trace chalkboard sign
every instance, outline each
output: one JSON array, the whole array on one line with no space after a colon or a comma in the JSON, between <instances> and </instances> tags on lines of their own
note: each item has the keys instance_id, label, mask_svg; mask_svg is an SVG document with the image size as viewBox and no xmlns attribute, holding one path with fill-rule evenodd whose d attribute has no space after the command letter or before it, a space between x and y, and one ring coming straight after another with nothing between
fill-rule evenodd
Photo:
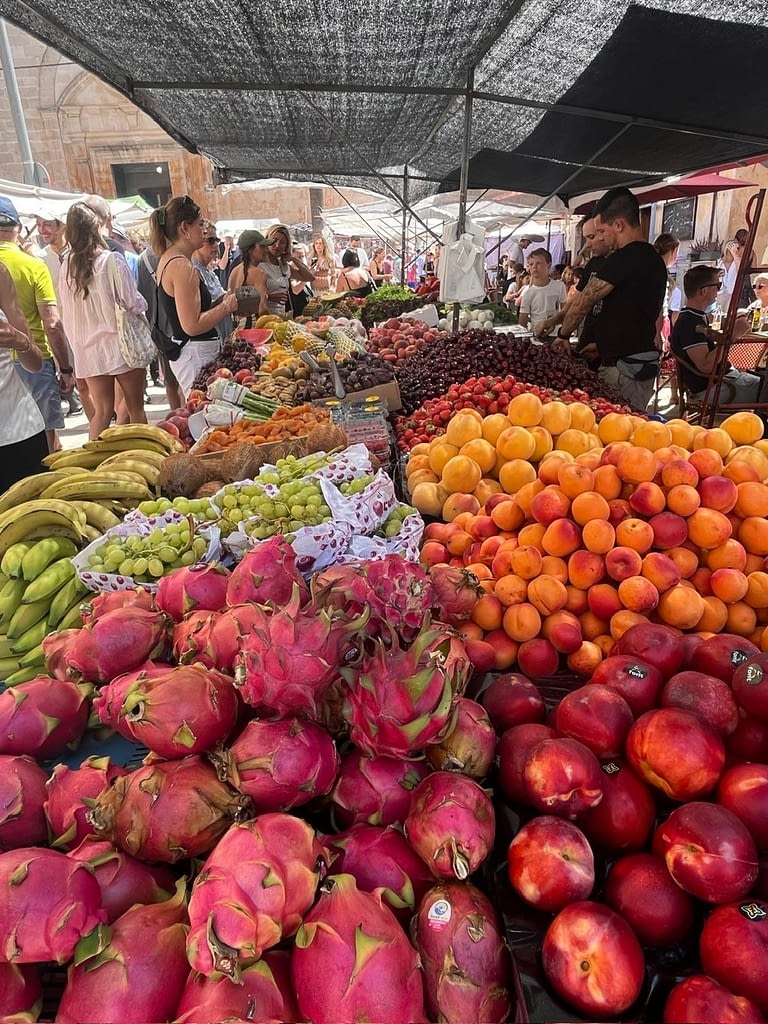
<instances>
[{"instance_id":1,"label":"chalkboard sign","mask_svg":"<svg viewBox=\"0 0 768 1024\"><path fill-rule=\"evenodd\" d=\"M694 238L696 208L696 197L689 198L665 203L663 212L662 231L673 234L681 241L690 240Z\"/></svg>"}]
</instances>

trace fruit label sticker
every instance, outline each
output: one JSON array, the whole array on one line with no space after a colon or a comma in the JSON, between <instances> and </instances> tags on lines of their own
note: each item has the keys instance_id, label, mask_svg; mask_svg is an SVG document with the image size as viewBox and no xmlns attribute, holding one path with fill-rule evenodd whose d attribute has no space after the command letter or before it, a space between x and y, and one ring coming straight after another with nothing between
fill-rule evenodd
<instances>
[{"instance_id":1,"label":"fruit label sticker","mask_svg":"<svg viewBox=\"0 0 768 1024\"><path fill-rule=\"evenodd\" d=\"M748 659L749 655L745 651L741 650L734 650L731 655L730 659L733 666L736 667L738 666Z\"/></svg>"},{"instance_id":2,"label":"fruit label sticker","mask_svg":"<svg viewBox=\"0 0 768 1024\"><path fill-rule=\"evenodd\" d=\"M450 903L444 899L438 899L433 903L429 909L427 917L429 927L434 930L441 930L449 924L452 914L452 909Z\"/></svg>"},{"instance_id":3,"label":"fruit label sticker","mask_svg":"<svg viewBox=\"0 0 768 1024\"><path fill-rule=\"evenodd\" d=\"M637 664L633 664L627 668L627 674L632 677L638 679L645 679L647 674L646 670Z\"/></svg>"},{"instance_id":4,"label":"fruit label sticker","mask_svg":"<svg viewBox=\"0 0 768 1024\"><path fill-rule=\"evenodd\" d=\"M739 907L739 912L749 920L753 921L762 920L768 917L768 911L764 905L753 902L748 904L744 904Z\"/></svg>"},{"instance_id":5,"label":"fruit label sticker","mask_svg":"<svg viewBox=\"0 0 768 1024\"><path fill-rule=\"evenodd\" d=\"M763 671L761 667L757 665L750 665L747 669L745 675L745 680L748 685L757 686L763 680Z\"/></svg>"},{"instance_id":6,"label":"fruit label sticker","mask_svg":"<svg viewBox=\"0 0 768 1024\"><path fill-rule=\"evenodd\" d=\"M619 765L614 762L609 762L601 765L602 770L608 775L613 775L619 773L621 769Z\"/></svg>"}]
</instances>

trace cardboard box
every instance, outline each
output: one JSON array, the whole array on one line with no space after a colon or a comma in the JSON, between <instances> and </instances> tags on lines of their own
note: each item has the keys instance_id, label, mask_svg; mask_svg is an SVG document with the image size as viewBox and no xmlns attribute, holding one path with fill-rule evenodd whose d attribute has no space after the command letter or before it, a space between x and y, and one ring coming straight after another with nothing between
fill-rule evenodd
<instances>
[{"instance_id":1,"label":"cardboard box","mask_svg":"<svg viewBox=\"0 0 768 1024\"><path fill-rule=\"evenodd\" d=\"M396 380L367 389L348 393L343 401L344 405L364 401L370 397L378 397L386 401L390 413L399 412L402 408L402 403L399 388ZM326 398L314 400L312 405L323 405L329 402L337 401L332 394Z\"/></svg>"}]
</instances>

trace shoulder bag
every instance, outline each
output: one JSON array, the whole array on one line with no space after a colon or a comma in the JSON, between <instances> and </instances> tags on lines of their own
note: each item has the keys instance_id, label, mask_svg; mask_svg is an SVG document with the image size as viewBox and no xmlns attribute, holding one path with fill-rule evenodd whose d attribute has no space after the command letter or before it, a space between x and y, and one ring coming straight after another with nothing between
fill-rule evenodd
<instances>
[{"instance_id":1,"label":"shoulder bag","mask_svg":"<svg viewBox=\"0 0 768 1024\"><path fill-rule=\"evenodd\" d=\"M118 286L116 257L112 254L108 259L109 263L108 270L114 293L116 322L120 353L126 364L133 369L146 368L155 356L155 346L146 317L142 314L134 313L121 307L118 300L119 290Z\"/></svg>"}]
</instances>

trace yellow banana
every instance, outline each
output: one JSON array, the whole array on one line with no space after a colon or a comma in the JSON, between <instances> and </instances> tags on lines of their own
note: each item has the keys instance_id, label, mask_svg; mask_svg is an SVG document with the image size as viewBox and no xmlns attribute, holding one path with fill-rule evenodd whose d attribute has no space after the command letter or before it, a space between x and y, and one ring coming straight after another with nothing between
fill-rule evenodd
<instances>
[{"instance_id":1,"label":"yellow banana","mask_svg":"<svg viewBox=\"0 0 768 1024\"><path fill-rule=\"evenodd\" d=\"M66 468L80 468L86 470L97 468L108 454L98 450L94 451L83 448L66 450L63 454L58 452L53 453L42 460L54 470L58 470Z\"/></svg>"},{"instance_id":2,"label":"yellow banana","mask_svg":"<svg viewBox=\"0 0 768 1024\"><path fill-rule=\"evenodd\" d=\"M18 578L22 576L22 563L24 557L33 546L23 541L11 546L5 553L0 561L0 569L7 578Z\"/></svg>"},{"instance_id":3,"label":"yellow banana","mask_svg":"<svg viewBox=\"0 0 768 1024\"><path fill-rule=\"evenodd\" d=\"M60 588L75 575L75 568L70 557L62 557L48 566L39 576L29 583L25 591L23 599L23 604L33 604L43 600L50 601Z\"/></svg>"},{"instance_id":4,"label":"yellow banana","mask_svg":"<svg viewBox=\"0 0 768 1024\"><path fill-rule=\"evenodd\" d=\"M51 628L57 628L62 620L74 606L78 608L89 591L76 575L57 592L51 600L48 615L48 623ZM2 637L0 637L0 656L3 649Z\"/></svg>"},{"instance_id":5,"label":"yellow banana","mask_svg":"<svg viewBox=\"0 0 768 1024\"><path fill-rule=\"evenodd\" d=\"M58 489L66 484L72 485L77 484L85 487L94 475L94 471L88 470L73 470L67 478L55 480L40 496L41 499L52 498L56 499L58 496Z\"/></svg>"},{"instance_id":6,"label":"yellow banana","mask_svg":"<svg viewBox=\"0 0 768 1024\"><path fill-rule=\"evenodd\" d=\"M12 641L11 641L5 633L0 634L0 659L8 658L12 655L11 646Z\"/></svg>"},{"instance_id":7,"label":"yellow banana","mask_svg":"<svg viewBox=\"0 0 768 1024\"><path fill-rule=\"evenodd\" d=\"M137 476L144 480L148 485L155 486L159 479L159 475L160 471L158 467L143 461L137 456L127 459L119 463L113 463L107 466L102 465L95 475L107 475L113 472L120 473L129 473Z\"/></svg>"},{"instance_id":8,"label":"yellow banana","mask_svg":"<svg viewBox=\"0 0 768 1024\"><path fill-rule=\"evenodd\" d=\"M99 440L106 441L132 439L149 440L161 445L171 451L177 450L181 447L178 441L165 431L152 424L127 424L108 427L99 435Z\"/></svg>"},{"instance_id":9,"label":"yellow banana","mask_svg":"<svg viewBox=\"0 0 768 1024\"><path fill-rule=\"evenodd\" d=\"M44 669L44 662L30 667L21 668L17 667L16 671L6 677L4 681L6 686L11 687L28 681L41 674L45 674Z\"/></svg>"},{"instance_id":10,"label":"yellow banana","mask_svg":"<svg viewBox=\"0 0 768 1024\"><path fill-rule=\"evenodd\" d=\"M96 528L102 534L108 530L120 524L121 519L117 516L103 503L83 500L73 500L72 503L85 514L87 525Z\"/></svg>"},{"instance_id":11,"label":"yellow banana","mask_svg":"<svg viewBox=\"0 0 768 1024\"><path fill-rule=\"evenodd\" d=\"M15 612L21 603L26 586L26 582L20 579L18 580L10 580L0 593L0 622L5 624L9 623Z\"/></svg>"},{"instance_id":12,"label":"yellow banana","mask_svg":"<svg viewBox=\"0 0 768 1024\"><path fill-rule=\"evenodd\" d=\"M87 523L83 530L84 540L91 544L93 541L98 540L103 536L103 532L97 528Z\"/></svg>"},{"instance_id":13,"label":"yellow banana","mask_svg":"<svg viewBox=\"0 0 768 1024\"><path fill-rule=\"evenodd\" d=\"M54 562L63 558L71 559L77 552L78 548L71 540L61 537L49 537L39 541L28 550L22 559L22 575L28 582L34 580Z\"/></svg>"},{"instance_id":14,"label":"yellow banana","mask_svg":"<svg viewBox=\"0 0 768 1024\"><path fill-rule=\"evenodd\" d=\"M119 467L122 462L129 461L134 458L138 459L143 462L148 463L159 469L167 456L166 451L160 452L152 448L136 449L135 448L117 452L109 457L101 464L102 468L113 465Z\"/></svg>"},{"instance_id":15,"label":"yellow banana","mask_svg":"<svg viewBox=\"0 0 768 1024\"><path fill-rule=\"evenodd\" d=\"M43 509L31 512L21 518L0 524L0 557L14 544L24 539L29 540L37 539L47 536L67 536L79 545L83 539L82 526L71 518L53 510Z\"/></svg>"},{"instance_id":16,"label":"yellow banana","mask_svg":"<svg viewBox=\"0 0 768 1024\"><path fill-rule=\"evenodd\" d=\"M24 502L35 499L54 482L59 479L66 479L71 471L57 469L32 475L19 480L0 496L0 513L10 510Z\"/></svg>"},{"instance_id":17,"label":"yellow banana","mask_svg":"<svg viewBox=\"0 0 768 1024\"><path fill-rule=\"evenodd\" d=\"M107 479L117 482L132 483L147 485L147 479L143 474L137 471L132 471L125 468L118 468L116 467L111 470L98 470L93 472L92 477L98 480Z\"/></svg>"},{"instance_id":18,"label":"yellow banana","mask_svg":"<svg viewBox=\"0 0 768 1024\"><path fill-rule=\"evenodd\" d=\"M115 439L108 441L95 440L87 442L84 447L86 451L93 453L99 453L108 457L118 454L135 453L142 452L161 455L165 457L171 453L166 446L159 443L155 440L148 439L126 438L121 440Z\"/></svg>"},{"instance_id":19,"label":"yellow banana","mask_svg":"<svg viewBox=\"0 0 768 1024\"><path fill-rule=\"evenodd\" d=\"M47 619L50 608L50 599L46 599L31 603L22 603L15 611L8 624L7 637L14 642L23 636L26 631L43 619ZM13 643L10 648L13 650Z\"/></svg>"},{"instance_id":20,"label":"yellow banana","mask_svg":"<svg viewBox=\"0 0 768 1024\"><path fill-rule=\"evenodd\" d=\"M43 618L36 623L27 630L16 640L12 646L12 650L14 654L19 655L24 654L36 647L40 644L49 631L47 621Z\"/></svg>"},{"instance_id":21,"label":"yellow banana","mask_svg":"<svg viewBox=\"0 0 768 1024\"><path fill-rule=\"evenodd\" d=\"M85 525L86 520L84 514L67 501L57 499L53 496L49 496L44 499L41 497L21 504L12 509L0 514L0 531L8 524L27 517L39 512L56 513L51 519L52 524L65 520L70 522L75 528L79 525Z\"/></svg>"},{"instance_id":22,"label":"yellow banana","mask_svg":"<svg viewBox=\"0 0 768 1024\"><path fill-rule=\"evenodd\" d=\"M70 499L93 500L101 497L139 502L145 500L151 500L154 496L149 490L145 481L140 484L132 481L123 481L105 477L93 479L86 484L75 483L71 484L64 483L57 493L60 500Z\"/></svg>"}]
</instances>

